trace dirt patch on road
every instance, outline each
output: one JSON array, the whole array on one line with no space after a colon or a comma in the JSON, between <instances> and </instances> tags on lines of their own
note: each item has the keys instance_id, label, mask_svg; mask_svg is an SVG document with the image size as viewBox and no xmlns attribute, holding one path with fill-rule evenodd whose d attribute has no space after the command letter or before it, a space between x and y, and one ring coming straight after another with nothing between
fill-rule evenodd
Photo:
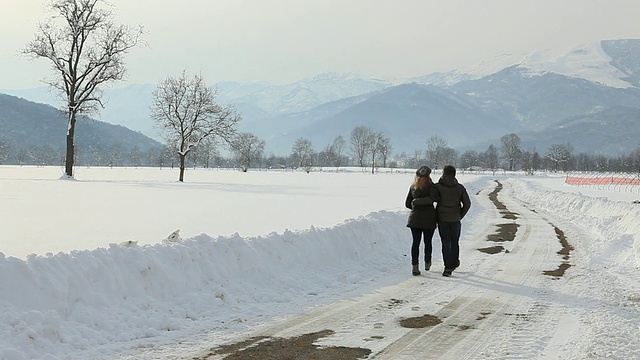
<instances>
[{"instance_id":1,"label":"dirt patch on road","mask_svg":"<svg viewBox=\"0 0 640 360\"><path fill-rule=\"evenodd\" d=\"M488 235L487 240L494 242L500 242L513 241L515 238L518 229L520 225L513 223L505 223L503 224L499 224L497 233Z\"/></svg>"},{"instance_id":2,"label":"dirt patch on road","mask_svg":"<svg viewBox=\"0 0 640 360\"><path fill-rule=\"evenodd\" d=\"M496 207L500 212L504 218L512 220L516 220L520 214L509 211L506 207L502 202L498 200L498 193L502 190L503 186L499 181L495 180L497 185L495 189L489 194L489 198Z\"/></svg>"},{"instance_id":3,"label":"dirt patch on road","mask_svg":"<svg viewBox=\"0 0 640 360\"><path fill-rule=\"evenodd\" d=\"M305 334L297 337L285 338L255 337L242 342L222 346L212 349L210 353L202 357L197 357L192 360L205 360L215 356L224 356L224 360L238 360L249 359L272 360L294 360L298 359L321 360L343 359L350 360L363 359L370 355L371 350L362 348L334 347L321 347L314 344L318 339L332 335L335 332L331 330L325 330L318 332Z\"/></svg>"},{"instance_id":4,"label":"dirt patch on road","mask_svg":"<svg viewBox=\"0 0 640 360\"><path fill-rule=\"evenodd\" d=\"M479 317L475 320L482 320L486 319L488 315L491 315L491 312L481 312Z\"/></svg>"},{"instance_id":5,"label":"dirt patch on road","mask_svg":"<svg viewBox=\"0 0 640 360\"><path fill-rule=\"evenodd\" d=\"M427 314L422 316L418 317L405 318L400 320L400 326L407 328L422 328L431 327L443 323L438 317L431 315Z\"/></svg>"},{"instance_id":6,"label":"dirt patch on road","mask_svg":"<svg viewBox=\"0 0 640 360\"><path fill-rule=\"evenodd\" d=\"M565 275L566 270L570 268L571 264L569 263L570 255L571 251L575 249L570 245L563 231L557 227L551 224L554 228L556 235L562 246L561 250L556 253L562 256L563 261L557 269L542 272L544 275L551 276L557 279Z\"/></svg>"},{"instance_id":7,"label":"dirt patch on road","mask_svg":"<svg viewBox=\"0 0 640 360\"><path fill-rule=\"evenodd\" d=\"M477 249L481 252L488 254L496 254L500 253L506 249L502 246L499 245L497 246Z\"/></svg>"},{"instance_id":8,"label":"dirt patch on road","mask_svg":"<svg viewBox=\"0 0 640 360\"><path fill-rule=\"evenodd\" d=\"M564 260L569 260L571 251L575 249L570 245L563 231L558 228L559 227L554 226L554 229L559 240L562 246L562 249L557 254L562 255Z\"/></svg>"},{"instance_id":9,"label":"dirt patch on road","mask_svg":"<svg viewBox=\"0 0 640 360\"><path fill-rule=\"evenodd\" d=\"M458 325L457 328L458 330L465 331L469 330L474 329L474 327L469 325Z\"/></svg>"},{"instance_id":10,"label":"dirt patch on road","mask_svg":"<svg viewBox=\"0 0 640 360\"><path fill-rule=\"evenodd\" d=\"M549 276L556 278L559 278L565 275L566 270L570 268L572 264L566 263L562 263L557 269L544 271L543 274Z\"/></svg>"},{"instance_id":11,"label":"dirt patch on road","mask_svg":"<svg viewBox=\"0 0 640 360\"><path fill-rule=\"evenodd\" d=\"M241 342L225 345L223 345L217 348L211 353L201 358L200 357L194 358L194 360L205 359L212 355L229 354L240 350L250 346L259 342L265 339L269 338L265 336L260 336L258 337L253 337Z\"/></svg>"},{"instance_id":12,"label":"dirt patch on road","mask_svg":"<svg viewBox=\"0 0 640 360\"><path fill-rule=\"evenodd\" d=\"M496 232L487 236L487 240L493 242L501 242L514 241L517 232L520 225L515 223L504 223L496 225L498 228ZM512 220L516 220L519 214L509 211L505 205L498 198L498 194L503 188L502 184L496 180L496 188L489 194L489 198L502 215L503 218ZM497 254L504 251L507 252L503 246L498 245L479 249L477 249L481 252L488 254Z\"/></svg>"}]
</instances>

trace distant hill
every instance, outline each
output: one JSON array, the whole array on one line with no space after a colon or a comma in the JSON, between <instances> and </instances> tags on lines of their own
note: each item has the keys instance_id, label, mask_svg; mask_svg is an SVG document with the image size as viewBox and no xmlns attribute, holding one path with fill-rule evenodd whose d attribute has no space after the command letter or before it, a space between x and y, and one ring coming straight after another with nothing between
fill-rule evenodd
<instances>
[{"instance_id":1,"label":"distant hill","mask_svg":"<svg viewBox=\"0 0 640 360\"><path fill-rule=\"evenodd\" d=\"M589 114L570 117L542 131L532 132L528 131L521 133L522 144L525 149L531 149L536 146L543 151L553 144L570 144L574 149L574 153L601 154L613 155L618 154L628 154L640 147L640 109L618 106L614 106Z\"/></svg>"},{"instance_id":2,"label":"distant hill","mask_svg":"<svg viewBox=\"0 0 640 360\"><path fill-rule=\"evenodd\" d=\"M635 87L640 87L640 39L627 39L629 40L605 41L601 42L602 50L612 58L610 64L622 72L624 75L621 79L628 82Z\"/></svg>"},{"instance_id":3,"label":"distant hill","mask_svg":"<svg viewBox=\"0 0 640 360\"><path fill-rule=\"evenodd\" d=\"M453 85L450 89L457 93L468 95L471 101L482 107L486 112L518 123L523 129L540 130L558 123L567 117L590 113L610 106L627 106L631 107L640 106L640 89L634 87L624 88L609 87L583 79L569 77L553 73L545 73L538 75L531 75L526 68L513 66L478 80L466 81Z\"/></svg>"},{"instance_id":4,"label":"distant hill","mask_svg":"<svg viewBox=\"0 0 640 360\"><path fill-rule=\"evenodd\" d=\"M66 143L67 119L66 115L51 106L36 103L10 95L0 94L0 135L10 142L13 161L20 156L20 152L33 152L36 147L54 153L54 158L63 159ZM91 154L97 155L98 153L107 154L111 152L127 153L134 149L139 152L143 152L163 147L160 143L144 135L121 126L94 120L88 117L80 116L76 124L75 143L79 157L87 157Z\"/></svg>"},{"instance_id":5,"label":"distant hill","mask_svg":"<svg viewBox=\"0 0 640 360\"><path fill-rule=\"evenodd\" d=\"M352 129L358 126L370 126L373 131L381 132L392 140L394 153L406 152L410 153L417 149L426 148L426 143L429 138L435 135L446 138L450 146L456 147L467 145L470 139L484 139L496 136L505 131L517 131L518 127L512 127L502 119L488 115L479 107L464 96L460 96L433 86L414 84L403 84L361 97L349 107L344 107L346 101L334 102L336 112L327 110L331 104L323 106L326 117L318 119L279 136L279 140L274 143L293 144L297 138L304 137L312 140L319 150L339 135L348 140ZM284 146L274 150L287 153L291 149ZM317 114L315 110L309 113Z\"/></svg>"},{"instance_id":6,"label":"distant hill","mask_svg":"<svg viewBox=\"0 0 640 360\"><path fill-rule=\"evenodd\" d=\"M275 85L263 83L253 84L242 84L230 82L218 83L219 95L219 101L225 103L232 103L242 112L247 107L254 107L260 110L264 117L304 111L314 108L320 105L338 100L382 90L390 86L389 82L366 78L349 73L344 74L330 73L324 73L308 79L304 79L291 84L283 85ZM248 120L253 120L252 115Z\"/></svg>"}]
</instances>

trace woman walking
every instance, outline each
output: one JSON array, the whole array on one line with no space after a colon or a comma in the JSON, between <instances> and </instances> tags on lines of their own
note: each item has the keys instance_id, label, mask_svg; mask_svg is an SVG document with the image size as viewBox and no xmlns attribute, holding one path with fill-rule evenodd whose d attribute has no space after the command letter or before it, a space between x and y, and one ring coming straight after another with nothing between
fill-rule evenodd
<instances>
[{"instance_id":1,"label":"woman walking","mask_svg":"<svg viewBox=\"0 0 640 360\"><path fill-rule=\"evenodd\" d=\"M404 205L411 210L408 218L407 227L411 229L412 239L411 254L412 274L415 276L420 275L419 264L419 252L421 240L424 239L425 248L424 252L425 270L428 271L431 266L432 244L432 238L436 228L436 214L430 194L433 183L430 177L431 169L423 165L418 168L414 179L411 185Z\"/></svg>"}]
</instances>

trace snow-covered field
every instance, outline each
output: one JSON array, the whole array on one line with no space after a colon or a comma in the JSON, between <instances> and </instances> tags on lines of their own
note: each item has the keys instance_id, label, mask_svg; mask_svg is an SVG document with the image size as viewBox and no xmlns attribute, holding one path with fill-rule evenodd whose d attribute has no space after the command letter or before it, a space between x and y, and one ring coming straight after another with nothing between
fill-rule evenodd
<instances>
[{"instance_id":1,"label":"snow-covered field","mask_svg":"<svg viewBox=\"0 0 640 360\"><path fill-rule=\"evenodd\" d=\"M354 298L400 284L415 293L416 298L446 304L456 293L479 292L508 298L521 313L490 328L491 338L475 341L473 358L511 358L517 354L531 358L640 358L640 205L630 203L640 196L563 185L563 177L539 176L458 174L472 198L473 206L463 225L460 268L450 279L442 278L439 235L434 236L434 269L420 277L411 277L408 255L410 240L403 204L413 172L372 174L356 172L241 172L222 170L187 170L184 183L177 182L177 169L138 169L76 168L76 180L59 180L62 168L0 167L0 359L187 359L202 351L287 318L349 298ZM495 178L505 187L498 195L510 210L518 212L519 231L513 244L503 244L509 250L493 256L477 251L486 241L484 233L499 221L487 195L496 188ZM510 277L489 281L492 269L509 273L509 256L528 246L517 243L521 237L531 244L547 242L552 245L541 263L522 264L529 272L526 283L508 283ZM551 230L547 239L545 221L562 230L573 248L565 275L553 278L531 270L562 262L554 253L562 248ZM180 239L162 241L179 229ZM364 341L358 346L376 349L376 345ZM357 324L346 330L357 334Z\"/></svg>"}]
</instances>

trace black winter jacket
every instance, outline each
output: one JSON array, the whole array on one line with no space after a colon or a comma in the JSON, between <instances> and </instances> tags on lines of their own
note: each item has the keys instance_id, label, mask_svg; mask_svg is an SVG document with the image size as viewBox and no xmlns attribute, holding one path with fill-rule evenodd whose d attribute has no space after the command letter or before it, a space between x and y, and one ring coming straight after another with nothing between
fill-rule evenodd
<instances>
[{"instance_id":1,"label":"black winter jacket","mask_svg":"<svg viewBox=\"0 0 640 360\"><path fill-rule=\"evenodd\" d=\"M405 206L409 209L411 209L407 223L407 227L422 229L436 229L436 213L433 205L433 201L430 195L433 184L424 189L416 189L410 188L405 201Z\"/></svg>"},{"instance_id":2,"label":"black winter jacket","mask_svg":"<svg viewBox=\"0 0 640 360\"><path fill-rule=\"evenodd\" d=\"M471 204L469 196L464 186L458 183L457 179L453 176L445 176L443 175L435 186L431 187L431 191L430 195L434 202L437 202L436 210L438 218L438 221L447 222L458 222L466 215L470 208Z\"/></svg>"}]
</instances>

